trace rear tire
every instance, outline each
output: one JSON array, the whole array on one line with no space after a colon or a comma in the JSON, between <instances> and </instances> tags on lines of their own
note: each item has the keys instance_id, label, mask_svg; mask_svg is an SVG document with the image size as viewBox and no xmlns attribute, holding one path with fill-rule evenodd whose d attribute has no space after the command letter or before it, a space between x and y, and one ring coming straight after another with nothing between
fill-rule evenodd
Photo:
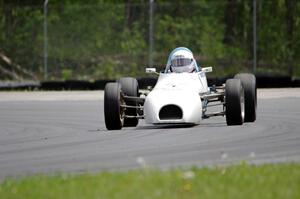
<instances>
[{"instance_id":1,"label":"rear tire","mask_svg":"<svg viewBox=\"0 0 300 199\"><path fill-rule=\"evenodd\" d=\"M240 80L238 79L228 79L226 82L225 88L225 92L226 118L227 125L242 125L244 121L244 91Z\"/></svg>"},{"instance_id":2,"label":"rear tire","mask_svg":"<svg viewBox=\"0 0 300 199\"><path fill-rule=\"evenodd\" d=\"M121 91L121 86L119 83L115 82L113 83L107 83L105 87L104 100L104 108L105 124L107 129L110 130L119 130L122 128L124 120L124 114L123 109L121 106L122 102Z\"/></svg>"},{"instance_id":3,"label":"rear tire","mask_svg":"<svg viewBox=\"0 0 300 199\"><path fill-rule=\"evenodd\" d=\"M121 84L121 89L124 94L128 96L138 97L139 89L137 80L134 78L129 77L120 78L118 82ZM133 127L137 126L138 122L138 118L125 118L124 121L124 127ZM137 116L137 109L133 108L126 108L125 113L125 115L136 116ZM138 105L137 102L128 102L125 104L132 106L136 106Z\"/></svg>"},{"instance_id":4,"label":"rear tire","mask_svg":"<svg viewBox=\"0 0 300 199\"><path fill-rule=\"evenodd\" d=\"M234 76L235 79L240 79L243 87L244 88L245 98L245 117L244 122L254 122L256 119L257 99L257 94L256 79L254 75L253 74L245 73L241 73Z\"/></svg>"}]
</instances>

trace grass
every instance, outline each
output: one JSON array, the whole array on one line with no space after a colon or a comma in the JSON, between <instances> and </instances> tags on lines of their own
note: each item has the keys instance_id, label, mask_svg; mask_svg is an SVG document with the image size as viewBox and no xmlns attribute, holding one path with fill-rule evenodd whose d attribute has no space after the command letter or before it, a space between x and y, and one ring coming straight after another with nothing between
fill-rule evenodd
<instances>
[{"instance_id":1,"label":"grass","mask_svg":"<svg viewBox=\"0 0 300 199\"><path fill-rule=\"evenodd\" d=\"M165 171L147 169L124 172L101 172L97 174L75 174L71 175L63 174L59 174L52 176L48 176L40 175L16 179L6 179L0 183L0 198L6 199L7 198L74 198L129 198L131 199L138 198L204 198L208 199L229 198L237 198L246 199L250 198L259 199L285 199L300 198L300 163L271 164L258 166L243 164L225 167L204 168L176 169Z\"/></svg>"}]
</instances>

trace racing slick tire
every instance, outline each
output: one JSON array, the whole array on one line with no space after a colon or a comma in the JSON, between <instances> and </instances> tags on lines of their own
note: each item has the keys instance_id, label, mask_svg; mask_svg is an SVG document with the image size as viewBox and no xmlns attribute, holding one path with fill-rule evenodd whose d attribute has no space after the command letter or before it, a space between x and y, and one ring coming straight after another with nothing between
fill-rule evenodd
<instances>
[{"instance_id":1,"label":"racing slick tire","mask_svg":"<svg viewBox=\"0 0 300 199\"><path fill-rule=\"evenodd\" d=\"M139 92L139 88L137 80L134 78L129 77L125 77L118 80L118 81L121 85L121 89L124 94L128 96L138 97ZM133 127L137 126L138 122L138 118L125 118L124 121L124 127ZM125 115L133 116L137 116L137 109L135 108L126 108L125 113ZM126 102L126 105L135 106L139 105L136 103L138 102L134 102L130 101L132 102Z\"/></svg>"},{"instance_id":2,"label":"racing slick tire","mask_svg":"<svg viewBox=\"0 0 300 199\"><path fill-rule=\"evenodd\" d=\"M244 92L241 81L238 79L229 79L226 81L225 90L225 104L226 108L225 112L226 116L226 121L228 126L233 125L242 125L244 121Z\"/></svg>"},{"instance_id":3,"label":"racing slick tire","mask_svg":"<svg viewBox=\"0 0 300 199\"><path fill-rule=\"evenodd\" d=\"M244 88L245 102L245 115L244 122L253 122L256 120L257 100L257 94L256 79L254 75L253 74L245 73L239 73L241 74L237 74L233 77L236 79L240 79L243 87Z\"/></svg>"},{"instance_id":4,"label":"racing slick tire","mask_svg":"<svg viewBox=\"0 0 300 199\"><path fill-rule=\"evenodd\" d=\"M107 129L110 130L118 130L122 128L124 121L124 111L122 107L121 108L122 101L121 86L122 85L116 82L115 82L113 83L107 83L105 87L104 98L104 108L105 124Z\"/></svg>"}]
</instances>

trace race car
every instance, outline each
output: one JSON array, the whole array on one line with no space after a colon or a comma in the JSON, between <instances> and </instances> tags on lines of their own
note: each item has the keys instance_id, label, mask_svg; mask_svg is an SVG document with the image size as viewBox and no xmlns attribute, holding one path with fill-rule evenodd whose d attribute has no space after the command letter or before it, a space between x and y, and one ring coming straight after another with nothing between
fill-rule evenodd
<instances>
[{"instance_id":1,"label":"race car","mask_svg":"<svg viewBox=\"0 0 300 199\"><path fill-rule=\"evenodd\" d=\"M124 77L115 82L106 84L104 94L104 107L105 125L108 130L118 130L124 127L134 127L138 125L139 119L145 119L145 123L155 125L166 124L173 125L177 124L198 125L205 119L216 116L225 116L227 125L241 125L245 122L253 122L256 120L257 98L256 78L253 74L245 73L236 74L233 79L227 79L225 84L221 86L208 86L206 74L212 71L212 67L199 67L191 51L188 48L180 47L173 50L170 54L164 71L156 72L156 68L146 68L146 73L150 73L158 75L158 80L154 87L147 90L139 90L137 79L130 77ZM221 111L213 112L207 111L213 107L217 107L221 107Z\"/></svg>"}]
</instances>

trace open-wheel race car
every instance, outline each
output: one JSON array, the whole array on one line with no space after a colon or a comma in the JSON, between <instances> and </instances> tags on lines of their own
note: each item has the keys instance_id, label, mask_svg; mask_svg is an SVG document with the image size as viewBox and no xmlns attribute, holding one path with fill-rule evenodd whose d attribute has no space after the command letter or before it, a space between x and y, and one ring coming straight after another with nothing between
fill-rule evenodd
<instances>
[{"instance_id":1,"label":"open-wheel race car","mask_svg":"<svg viewBox=\"0 0 300 199\"><path fill-rule=\"evenodd\" d=\"M164 71L157 73L155 68L146 68L146 73L153 73L158 75L158 79L154 88L146 90L139 90L138 82L135 78L127 77L122 78L115 82L106 84L104 94L104 112L106 128L109 130L117 130L123 127L134 127L138 125L139 119L145 119L146 123L155 125L164 124L196 124L201 124L202 119L206 119L216 116L226 116L226 121L227 125L241 125L245 122L254 122L256 119L257 95L256 86L256 79L253 74L245 73L236 74L233 79L227 79L225 84L221 86L213 86L209 87L207 83L206 73L212 71L212 67L208 67L202 68L198 66L191 51L186 48L181 47L173 50L170 55ZM211 107L222 106L221 111L213 112L208 111Z\"/></svg>"}]
</instances>

